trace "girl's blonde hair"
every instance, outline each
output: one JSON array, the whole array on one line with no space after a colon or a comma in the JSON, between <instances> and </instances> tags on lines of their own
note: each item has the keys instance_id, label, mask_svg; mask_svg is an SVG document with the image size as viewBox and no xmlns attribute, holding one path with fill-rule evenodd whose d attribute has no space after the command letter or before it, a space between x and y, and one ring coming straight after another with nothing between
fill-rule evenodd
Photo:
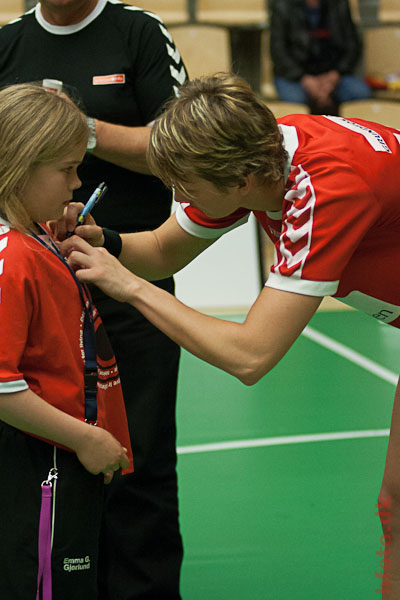
<instances>
[{"instance_id":1,"label":"girl's blonde hair","mask_svg":"<svg viewBox=\"0 0 400 600\"><path fill-rule=\"evenodd\" d=\"M275 118L264 102L259 99L245 80L231 73L219 73L212 76L192 80L179 89L179 96L170 101L153 126L147 155L151 171L169 187L174 186L185 193L185 184L191 176L197 176L210 182L221 189L243 184L245 176L253 174L271 183L279 181L284 173L286 154L282 142L282 137Z\"/></svg>"},{"instance_id":2,"label":"girl's blonde hair","mask_svg":"<svg viewBox=\"0 0 400 600\"><path fill-rule=\"evenodd\" d=\"M23 231L32 230L33 223L23 205L24 189L30 172L37 166L57 162L69 154L88 138L88 129L85 115L70 101L53 93L45 91L40 84L28 83L12 85L0 90L0 214L8 220L12 226Z\"/></svg>"}]
</instances>

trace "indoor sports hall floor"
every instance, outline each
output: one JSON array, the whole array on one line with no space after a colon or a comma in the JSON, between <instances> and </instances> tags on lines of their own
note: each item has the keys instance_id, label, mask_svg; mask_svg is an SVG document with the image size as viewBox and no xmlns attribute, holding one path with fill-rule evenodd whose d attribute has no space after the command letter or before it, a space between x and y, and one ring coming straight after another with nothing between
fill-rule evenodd
<instances>
[{"instance_id":1,"label":"indoor sports hall floor","mask_svg":"<svg viewBox=\"0 0 400 600\"><path fill-rule=\"evenodd\" d=\"M383 470L396 378L400 365L400 331L355 311L317 312L308 328L277 367L254 387L247 387L228 375L183 352L178 399L178 463L181 522L185 551L182 579L183 600L343 600L380 598L375 571L380 572L380 525L375 506Z\"/></svg>"}]
</instances>

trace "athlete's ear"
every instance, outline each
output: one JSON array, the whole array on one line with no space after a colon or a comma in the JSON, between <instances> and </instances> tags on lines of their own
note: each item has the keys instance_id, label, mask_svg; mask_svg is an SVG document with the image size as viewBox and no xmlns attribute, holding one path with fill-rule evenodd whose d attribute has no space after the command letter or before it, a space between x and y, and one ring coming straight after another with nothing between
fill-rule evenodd
<instances>
[{"instance_id":1,"label":"athlete's ear","mask_svg":"<svg viewBox=\"0 0 400 600\"><path fill-rule=\"evenodd\" d=\"M240 193L244 196L246 196L253 187L254 185L254 176L255 175L251 174L249 175L244 177L238 186L239 193Z\"/></svg>"}]
</instances>

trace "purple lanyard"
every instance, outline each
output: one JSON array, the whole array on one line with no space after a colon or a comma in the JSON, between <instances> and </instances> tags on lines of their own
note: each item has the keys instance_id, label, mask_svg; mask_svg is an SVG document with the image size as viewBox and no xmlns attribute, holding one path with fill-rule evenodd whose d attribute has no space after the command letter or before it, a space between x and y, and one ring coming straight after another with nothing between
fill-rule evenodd
<instances>
[{"instance_id":1,"label":"purple lanyard","mask_svg":"<svg viewBox=\"0 0 400 600\"><path fill-rule=\"evenodd\" d=\"M42 482L41 486L42 490L42 498L39 527L38 546L38 568L37 587L36 600L40 600L40 586L42 593L42 600L52 600L52 583L51 560L51 553L52 549L51 545L52 505L52 491L53 487L52 480L57 478L57 470L53 467L49 473L47 480Z\"/></svg>"}]
</instances>

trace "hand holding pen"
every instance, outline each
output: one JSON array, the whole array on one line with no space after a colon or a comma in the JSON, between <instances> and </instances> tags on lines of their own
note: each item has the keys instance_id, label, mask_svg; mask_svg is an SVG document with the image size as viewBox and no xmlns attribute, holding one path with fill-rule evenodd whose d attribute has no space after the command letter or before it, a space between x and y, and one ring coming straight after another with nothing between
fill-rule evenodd
<instances>
[{"instance_id":1,"label":"hand holding pen","mask_svg":"<svg viewBox=\"0 0 400 600\"><path fill-rule=\"evenodd\" d=\"M104 196L108 189L104 181L98 185L98 186L94 191L85 205L83 209L77 218L76 227L83 224L87 216L91 211L94 207L101 199ZM68 232L66 236L67 238L71 237L74 233L74 231Z\"/></svg>"}]
</instances>

